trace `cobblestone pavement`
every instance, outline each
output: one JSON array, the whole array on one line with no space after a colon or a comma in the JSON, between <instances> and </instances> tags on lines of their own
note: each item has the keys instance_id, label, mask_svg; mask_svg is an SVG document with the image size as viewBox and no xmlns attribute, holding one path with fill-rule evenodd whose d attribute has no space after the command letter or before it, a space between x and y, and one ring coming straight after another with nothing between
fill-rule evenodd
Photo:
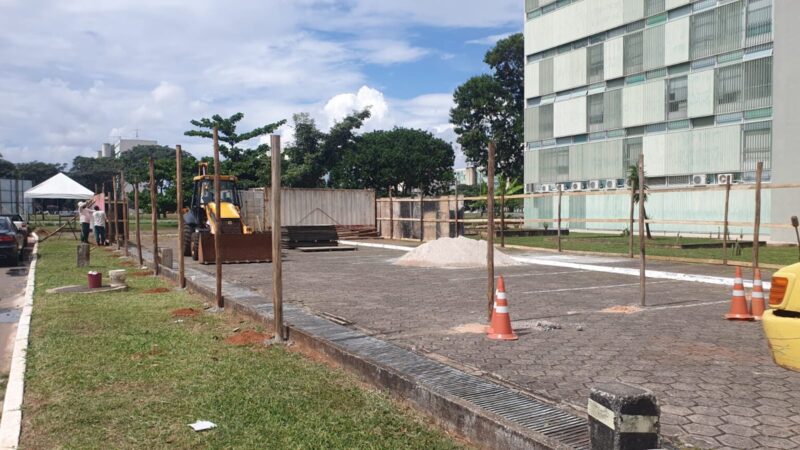
<instances>
[{"instance_id":1,"label":"cobblestone pavement","mask_svg":"<svg viewBox=\"0 0 800 450\"><path fill-rule=\"evenodd\" d=\"M305 253L290 251L284 256L284 300L318 311L342 317L375 336L498 379L573 410L585 411L589 388L595 383L617 381L643 386L656 392L662 406L662 434L699 448L800 448L800 374L774 366L760 324L723 321L728 306L730 287L659 279L648 281L648 307L640 312L627 314L600 312L609 307L639 304L638 277L528 264L496 271L506 277L512 319L521 339L513 342L489 341L481 333L469 333L486 320L486 282L484 269L426 269L397 267L390 263L403 252L362 248L355 252ZM223 279L255 288L269 298L271 290L271 268L270 264L224 265ZM649 267L660 270L681 265L652 263ZM708 275L725 275L718 267L707 271ZM198 267L213 273L213 265ZM612 257L601 263L615 264Z\"/></svg>"}]
</instances>

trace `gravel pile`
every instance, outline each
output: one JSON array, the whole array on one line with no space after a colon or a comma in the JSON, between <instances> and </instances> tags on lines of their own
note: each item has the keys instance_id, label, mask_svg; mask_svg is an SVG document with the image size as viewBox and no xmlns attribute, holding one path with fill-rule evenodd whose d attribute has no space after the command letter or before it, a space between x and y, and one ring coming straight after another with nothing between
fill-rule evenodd
<instances>
[{"instance_id":1,"label":"gravel pile","mask_svg":"<svg viewBox=\"0 0 800 450\"><path fill-rule=\"evenodd\" d=\"M483 240L476 240L463 237L456 238L441 238L424 244L416 248L397 260L396 265L405 266L447 268L473 268L486 267L487 242ZM495 249L494 254L494 266L499 267L513 266L522 264L509 256Z\"/></svg>"}]
</instances>

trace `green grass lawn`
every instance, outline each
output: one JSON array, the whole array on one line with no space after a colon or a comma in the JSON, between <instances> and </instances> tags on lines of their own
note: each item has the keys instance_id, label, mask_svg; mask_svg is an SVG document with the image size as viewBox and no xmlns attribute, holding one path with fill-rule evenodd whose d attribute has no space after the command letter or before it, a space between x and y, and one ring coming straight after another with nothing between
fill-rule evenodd
<instances>
[{"instance_id":1,"label":"green grass lawn","mask_svg":"<svg viewBox=\"0 0 800 450\"><path fill-rule=\"evenodd\" d=\"M628 254L628 238L620 235L615 235L592 233L573 233L568 236L562 236L562 249L567 250ZM676 237L655 236L646 242L648 255L703 259L723 259L723 252L721 248L699 249L689 249L669 248L662 245L676 244ZM796 247L785 246L769 246L760 248L759 254L760 262L766 264L788 265L798 262L798 251ZM557 248L557 238L553 236L534 236L530 237L505 237L506 244L553 249ZM729 243L729 260L748 262L752 261L752 248L742 248L742 255L734 256L733 251L733 243ZM720 242L714 239L702 238L690 238L680 237L680 243L689 243ZM634 236L634 253L638 254L639 245L638 236Z\"/></svg>"},{"instance_id":2,"label":"green grass lawn","mask_svg":"<svg viewBox=\"0 0 800 450\"><path fill-rule=\"evenodd\" d=\"M390 400L385 394L365 388L354 377L278 347L232 346L224 341L237 329L260 331L258 326L230 314L204 314L180 321L170 315L173 310L190 307L202 311L202 299L174 289L155 277L129 277L129 291L105 295L57 295L44 293L47 288L86 282L86 269L75 269L75 240L52 240L40 246L23 418L22 448L64 448L85 449L128 448L379 449L448 449L462 446L420 416ZM122 261L102 248L92 251L92 269L104 271L122 266ZM186 425L200 419L215 422L219 428L197 434ZM167 293L145 294L145 290L162 287L170 288Z\"/></svg>"}]
</instances>

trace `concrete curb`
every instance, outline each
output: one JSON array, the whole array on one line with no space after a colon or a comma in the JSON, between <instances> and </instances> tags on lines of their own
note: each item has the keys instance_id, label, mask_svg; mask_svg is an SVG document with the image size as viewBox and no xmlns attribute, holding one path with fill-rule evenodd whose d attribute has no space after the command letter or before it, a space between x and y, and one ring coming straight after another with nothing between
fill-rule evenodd
<instances>
[{"instance_id":1,"label":"concrete curb","mask_svg":"<svg viewBox=\"0 0 800 450\"><path fill-rule=\"evenodd\" d=\"M35 273L38 255L38 235L34 234L35 243L33 247L25 292L23 309L18 323L10 370L0 422L0 449L16 449L19 444L22 420L22 410L26 365L27 349L29 340L30 326L35 285Z\"/></svg>"},{"instance_id":2,"label":"concrete curb","mask_svg":"<svg viewBox=\"0 0 800 450\"><path fill-rule=\"evenodd\" d=\"M527 264L566 268L633 276L639 277L639 268L614 267L558 261L542 258L519 256L511 256L516 260ZM650 278L703 283L708 284L730 286L734 286L734 278L719 277L652 270L646 270L646 276ZM341 244L356 246L403 251L408 252L415 248L393 245L340 240ZM765 280L762 287L767 290L771 288L771 282ZM752 281L744 281L744 287L752 288Z\"/></svg>"}]
</instances>

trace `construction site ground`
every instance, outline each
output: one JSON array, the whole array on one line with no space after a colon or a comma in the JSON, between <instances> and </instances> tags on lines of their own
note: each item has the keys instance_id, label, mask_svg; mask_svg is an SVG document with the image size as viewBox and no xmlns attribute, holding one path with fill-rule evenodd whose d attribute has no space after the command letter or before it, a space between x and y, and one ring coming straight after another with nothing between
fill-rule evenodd
<instances>
[{"instance_id":1,"label":"construction site ground","mask_svg":"<svg viewBox=\"0 0 800 450\"><path fill-rule=\"evenodd\" d=\"M584 415L590 386L597 383L619 381L654 390L662 407L662 434L699 448L800 448L800 375L774 365L759 322L733 322L722 319L730 304L731 286L665 278L647 279L647 307L639 309L639 280L636 276L598 271L591 268L638 268L638 261L625 258L581 256L509 249L506 253L559 263L568 262L591 266L581 268L528 264L496 270L506 278L512 323L519 336L519 341L491 341L481 332L486 320L486 269L437 269L394 266L391 262L405 253L400 250L361 247L355 252L306 253L290 250L284 253L283 277L284 301L322 315L332 315L371 335L466 370L506 383ZM271 266L267 263L223 266L223 280L257 290L268 300L271 296ZM733 277L734 269L730 267L652 261L647 268L660 271L718 277ZM159 245L177 248L175 230L167 230L159 236ZM213 275L214 265L201 266L187 258L188 265ZM373 241L360 242L414 246L412 242Z\"/></svg>"}]
</instances>

